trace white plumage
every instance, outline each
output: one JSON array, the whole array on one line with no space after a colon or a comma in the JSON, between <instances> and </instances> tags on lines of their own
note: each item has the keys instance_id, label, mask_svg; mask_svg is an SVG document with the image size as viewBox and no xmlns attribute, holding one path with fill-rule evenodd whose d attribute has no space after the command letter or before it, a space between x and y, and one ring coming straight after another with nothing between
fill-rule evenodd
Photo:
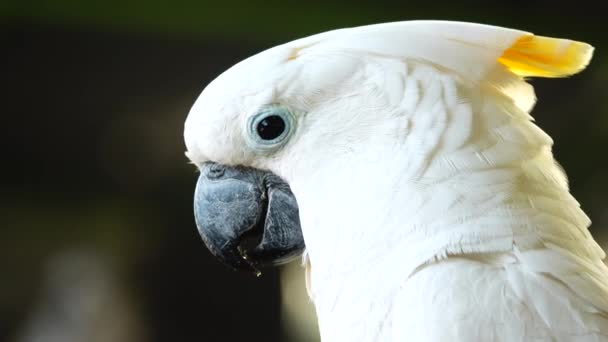
<instances>
[{"instance_id":1,"label":"white plumage","mask_svg":"<svg viewBox=\"0 0 608 342\"><path fill-rule=\"evenodd\" d=\"M328 32L284 44L247 59L221 75L205 89L189 115L184 131L189 157L197 164L208 160L231 165L240 164L273 171L288 181L297 197L310 266L310 293L316 307L323 341L608 341L608 270L601 260L606 256L587 230L590 222L568 190L567 178L551 156L552 139L533 123L529 114L535 100L533 89L522 77L562 77L581 71L591 58L592 48L584 43L536 36L521 31L476 24L432 21L413 21L369 26ZM297 128L286 145L271 153L258 151L245 143L243 124L262 106L275 103L285 105L297 115Z\"/></svg>"}]
</instances>

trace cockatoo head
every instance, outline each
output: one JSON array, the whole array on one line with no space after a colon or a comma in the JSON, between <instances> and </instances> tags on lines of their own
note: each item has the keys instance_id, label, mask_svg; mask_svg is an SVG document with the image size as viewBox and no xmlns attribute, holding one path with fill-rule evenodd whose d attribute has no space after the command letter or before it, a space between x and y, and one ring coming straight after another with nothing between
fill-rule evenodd
<instances>
[{"instance_id":1,"label":"cockatoo head","mask_svg":"<svg viewBox=\"0 0 608 342\"><path fill-rule=\"evenodd\" d=\"M394 228L408 220L412 225L429 226L424 221L458 201L458 196L452 193L436 198L438 205L433 212L424 212L424 202L433 201L434 185L467 169L483 169L484 165L506 165L525 155L524 150L533 145L549 144L542 134L525 136L519 147L492 154L483 149L492 143L490 131L511 119L520 120L523 128L501 131L505 136L514 132L527 132L529 121L527 115L534 101L534 93L521 77L530 76L558 77L576 73L588 63L592 49L586 44L537 36L521 31L468 23L429 21L413 21L376 25L328 32L301 39L266 50L237 64L219 76L206 87L192 108L185 124L185 139L188 157L201 171L195 196L195 214L200 233L212 253L234 268L255 270L258 264L283 262L302 252L305 240L308 250L340 244L344 235L359 236L362 245L379 235L376 226ZM381 235L389 247L405 230ZM481 144L478 149L470 147L472 142Z\"/></svg>"}]
</instances>

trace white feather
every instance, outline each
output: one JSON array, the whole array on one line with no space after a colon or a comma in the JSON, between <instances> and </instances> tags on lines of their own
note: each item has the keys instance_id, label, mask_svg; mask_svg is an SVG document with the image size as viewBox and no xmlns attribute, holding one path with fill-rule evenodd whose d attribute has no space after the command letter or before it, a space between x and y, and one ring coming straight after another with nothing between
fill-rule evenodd
<instances>
[{"instance_id":1,"label":"white feather","mask_svg":"<svg viewBox=\"0 0 608 342\"><path fill-rule=\"evenodd\" d=\"M551 156L552 139L533 123L529 114L535 100L533 89L522 79L521 75L560 76L582 70L592 54L589 45L542 37L537 45L556 55L555 47L574 46L581 54L570 58L572 65L546 66L531 59L529 66L502 54L523 39L527 45L534 36L526 32L476 24L423 21L396 23L333 31L302 39L262 52L227 71L207 87L187 118L185 136L190 158L197 163L209 160L230 164L242 164L271 170L287 180L297 197L308 255L310 292L316 306L323 341L608 341L608 271L601 260L606 256L588 232L589 220L569 193L566 176ZM290 107L298 114L297 132L283 148L269 157L247 148L242 139L242 124L262 105L279 102Z\"/></svg>"}]
</instances>

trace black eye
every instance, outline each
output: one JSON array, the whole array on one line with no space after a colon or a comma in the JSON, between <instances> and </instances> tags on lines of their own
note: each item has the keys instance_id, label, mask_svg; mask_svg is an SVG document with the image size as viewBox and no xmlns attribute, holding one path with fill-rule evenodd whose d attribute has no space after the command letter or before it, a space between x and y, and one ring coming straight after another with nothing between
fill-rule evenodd
<instances>
[{"instance_id":1,"label":"black eye","mask_svg":"<svg viewBox=\"0 0 608 342\"><path fill-rule=\"evenodd\" d=\"M285 143L293 133L295 129L296 122L294 114L287 107L277 104L273 104L261 108L259 111L248 118L245 134L246 142L252 149L259 152L270 153L281 147Z\"/></svg>"},{"instance_id":2,"label":"black eye","mask_svg":"<svg viewBox=\"0 0 608 342\"><path fill-rule=\"evenodd\" d=\"M264 140L272 140L277 138L282 135L286 128L286 124L284 120L280 116L276 115L271 115L259 121L257 124L256 130L260 138Z\"/></svg>"}]
</instances>

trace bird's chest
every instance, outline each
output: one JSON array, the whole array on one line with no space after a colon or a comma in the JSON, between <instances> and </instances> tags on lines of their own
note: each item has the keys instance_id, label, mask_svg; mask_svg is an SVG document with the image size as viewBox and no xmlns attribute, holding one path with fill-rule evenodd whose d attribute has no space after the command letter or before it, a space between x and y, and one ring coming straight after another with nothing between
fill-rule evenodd
<instances>
[{"instance_id":1,"label":"bird's chest","mask_svg":"<svg viewBox=\"0 0 608 342\"><path fill-rule=\"evenodd\" d=\"M367 342L442 341L499 341L520 340L527 335L545 337L546 333L537 326L536 318L510 288L503 270L468 261L443 263L425 268L408 276L394 264L388 269L380 265L376 265L347 276L336 273L316 276L313 272L313 288L314 300L319 320L322 341L332 342L345 341Z\"/></svg>"},{"instance_id":2,"label":"bird's chest","mask_svg":"<svg viewBox=\"0 0 608 342\"><path fill-rule=\"evenodd\" d=\"M393 303L399 288L395 283L390 275L383 276L379 270L361 268L356 272L348 275L342 274L338 271L322 274L313 272L312 277L314 301L319 321L322 341L338 342L343 341L356 342L389 341L392 328L393 310Z\"/></svg>"}]
</instances>

